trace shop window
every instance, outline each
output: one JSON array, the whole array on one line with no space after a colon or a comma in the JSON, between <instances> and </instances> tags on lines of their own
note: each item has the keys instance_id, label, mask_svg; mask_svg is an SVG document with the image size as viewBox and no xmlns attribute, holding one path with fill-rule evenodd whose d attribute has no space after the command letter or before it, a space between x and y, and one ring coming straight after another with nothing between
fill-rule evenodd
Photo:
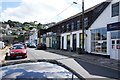
<instances>
[{"instance_id":1,"label":"shop window","mask_svg":"<svg viewBox=\"0 0 120 80\"><path fill-rule=\"evenodd\" d=\"M119 14L119 2L112 4L112 17L120 15Z\"/></svg>"},{"instance_id":2,"label":"shop window","mask_svg":"<svg viewBox=\"0 0 120 80\"><path fill-rule=\"evenodd\" d=\"M91 51L94 52L106 53L107 49L107 28L103 28L99 29L91 30Z\"/></svg>"}]
</instances>

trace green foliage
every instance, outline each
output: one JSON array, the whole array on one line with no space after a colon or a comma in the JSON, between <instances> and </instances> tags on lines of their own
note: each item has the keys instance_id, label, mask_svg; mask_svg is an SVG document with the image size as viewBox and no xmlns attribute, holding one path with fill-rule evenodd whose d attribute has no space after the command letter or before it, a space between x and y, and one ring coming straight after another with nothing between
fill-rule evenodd
<instances>
[{"instance_id":1,"label":"green foliage","mask_svg":"<svg viewBox=\"0 0 120 80\"><path fill-rule=\"evenodd\" d=\"M12 32L12 35L17 35L16 32Z\"/></svg>"},{"instance_id":2,"label":"green foliage","mask_svg":"<svg viewBox=\"0 0 120 80\"><path fill-rule=\"evenodd\" d=\"M0 33L5 34L5 32L2 28L2 30L0 30Z\"/></svg>"},{"instance_id":3,"label":"green foliage","mask_svg":"<svg viewBox=\"0 0 120 80\"><path fill-rule=\"evenodd\" d=\"M30 29L26 27L26 28L23 29L27 31Z\"/></svg>"},{"instance_id":4,"label":"green foliage","mask_svg":"<svg viewBox=\"0 0 120 80\"><path fill-rule=\"evenodd\" d=\"M42 26L38 26L37 29L46 29Z\"/></svg>"}]
</instances>

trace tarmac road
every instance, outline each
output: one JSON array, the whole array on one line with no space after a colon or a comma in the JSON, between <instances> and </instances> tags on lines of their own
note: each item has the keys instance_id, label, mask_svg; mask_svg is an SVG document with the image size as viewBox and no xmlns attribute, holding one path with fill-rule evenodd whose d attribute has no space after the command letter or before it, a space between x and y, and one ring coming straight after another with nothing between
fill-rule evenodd
<instances>
[{"instance_id":1,"label":"tarmac road","mask_svg":"<svg viewBox=\"0 0 120 80\"><path fill-rule=\"evenodd\" d=\"M109 78L115 79L118 79L119 78L119 74L120 72L115 70L113 70L109 68L104 67L90 63L86 62L87 61L83 61L81 60L76 58L76 59L61 55L46 51L47 50L37 50L34 48L30 48L26 49L28 50L28 57L24 59L8 60L6 60L6 62L13 61L11 62L15 61L24 60L44 59L50 59L58 61L64 64L69 67L75 71L80 75L85 78L91 79L93 78L97 78L99 80L100 78L104 79L108 78L108 79L109 80Z\"/></svg>"}]
</instances>

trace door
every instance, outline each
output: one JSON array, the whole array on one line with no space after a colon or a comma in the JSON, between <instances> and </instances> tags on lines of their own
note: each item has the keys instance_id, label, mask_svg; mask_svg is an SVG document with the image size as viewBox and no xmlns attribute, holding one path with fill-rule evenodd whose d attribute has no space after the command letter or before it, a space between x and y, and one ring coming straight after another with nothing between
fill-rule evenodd
<instances>
[{"instance_id":1,"label":"door","mask_svg":"<svg viewBox=\"0 0 120 80\"><path fill-rule=\"evenodd\" d=\"M73 51L76 51L76 34L73 34Z\"/></svg>"},{"instance_id":2,"label":"door","mask_svg":"<svg viewBox=\"0 0 120 80\"><path fill-rule=\"evenodd\" d=\"M67 35L67 50L70 50L70 35Z\"/></svg>"},{"instance_id":3,"label":"door","mask_svg":"<svg viewBox=\"0 0 120 80\"><path fill-rule=\"evenodd\" d=\"M111 44L112 42L111 47L112 47L111 52L111 57L114 59L119 59L120 61L120 34L119 36L120 32L120 31L114 31L116 32L111 32L111 42L112 40Z\"/></svg>"},{"instance_id":4,"label":"door","mask_svg":"<svg viewBox=\"0 0 120 80\"><path fill-rule=\"evenodd\" d=\"M120 39L112 39L112 49L111 50L113 59L114 58L120 58Z\"/></svg>"}]
</instances>

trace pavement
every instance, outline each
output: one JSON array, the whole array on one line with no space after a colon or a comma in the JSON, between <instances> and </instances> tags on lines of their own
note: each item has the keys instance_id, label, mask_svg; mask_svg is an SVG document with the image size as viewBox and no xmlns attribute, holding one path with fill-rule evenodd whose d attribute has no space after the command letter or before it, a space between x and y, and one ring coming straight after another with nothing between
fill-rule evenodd
<instances>
[{"instance_id":1,"label":"pavement","mask_svg":"<svg viewBox=\"0 0 120 80\"><path fill-rule=\"evenodd\" d=\"M61 55L62 55L76 59L78 59L89 63L101 66L116 70L120 71L119 67L120 65L120 60L118 60L110 59L110 58L105 56L92 54L88 53L83 54L79 54L75 52L65 51L63 50L59 50L51 49L50 48L46 50L46 51L54 53Z\"/></svg>"}]
</instances>

